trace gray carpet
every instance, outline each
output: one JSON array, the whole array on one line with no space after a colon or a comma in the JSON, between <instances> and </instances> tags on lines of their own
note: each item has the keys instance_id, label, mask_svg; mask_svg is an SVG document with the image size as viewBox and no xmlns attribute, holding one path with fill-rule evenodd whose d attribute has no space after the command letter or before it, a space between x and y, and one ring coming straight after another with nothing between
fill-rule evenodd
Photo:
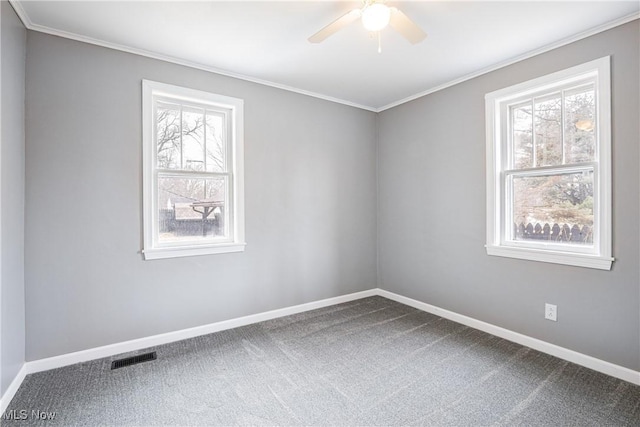
<instances>
[{"instance_id":1,"label":"gray carpet","mask_svg":"<svg viewBox=\"0 0 640 427\"><path fill-rule=\"evenodd\" d=\"M26 420L2 420L2 426L54 425L58 426L141 425L418 425L443 426L534 425L539 426L640 425L640 387L380 297L369 298L153 348L159 360L110 371L111 357L27 376L8 409L27 412ZM57 413L52 421L39 421L32 416L32 410Z\"/></svg>"}]
</instances>

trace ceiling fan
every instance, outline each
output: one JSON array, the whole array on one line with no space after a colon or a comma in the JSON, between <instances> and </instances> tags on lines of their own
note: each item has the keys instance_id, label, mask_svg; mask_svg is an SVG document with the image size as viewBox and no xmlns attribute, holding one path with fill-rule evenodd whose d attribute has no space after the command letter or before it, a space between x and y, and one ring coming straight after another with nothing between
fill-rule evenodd
<instances>
[{"instance_id":1,"label":"ceiling fan","mask_svg":"<svg viewBox=\"0 0 640 427\"><path fill-rule=\"evenodd\" d=\"M426 38L427 34L401 11L394 7L390 7L385 4L387 0L363 0L363 6L352 10L343 15L307 39L312 43L319 43L348 25L360 18L365 29L373 33L378 33L379 53L380 51L380 31L388 25L398 32L413 44L419 43Z\"/></svg>"}]
</instances>

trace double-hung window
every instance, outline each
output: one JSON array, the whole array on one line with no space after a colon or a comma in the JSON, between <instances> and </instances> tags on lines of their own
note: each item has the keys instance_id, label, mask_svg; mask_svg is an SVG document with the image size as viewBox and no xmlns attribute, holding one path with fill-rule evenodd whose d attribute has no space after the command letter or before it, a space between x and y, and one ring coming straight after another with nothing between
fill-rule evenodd
<instances>
[{"instance_id":1,"label":"double-hung window","mask_svg":"<svg viewBox=\"0 0 640 427\"><path fill-rule=\"evenodd\" d=\"M611 269L611 193L610 58L606 57L591 62L490 93L486 95L487 145L487 253L492 255L602 269Z\"/></svg>"},{"instance_id":2,"label":"double-hung window","mask_svg":"<svg viewBox=\"0 0 640 427\"><path fill-rule=\"evenodd\" d=\"M235 98L144 80L143 87L143 180L144 259L152 259L242 251L244 247L243 175L243 101Z\"/></svg>"}]
</instances>

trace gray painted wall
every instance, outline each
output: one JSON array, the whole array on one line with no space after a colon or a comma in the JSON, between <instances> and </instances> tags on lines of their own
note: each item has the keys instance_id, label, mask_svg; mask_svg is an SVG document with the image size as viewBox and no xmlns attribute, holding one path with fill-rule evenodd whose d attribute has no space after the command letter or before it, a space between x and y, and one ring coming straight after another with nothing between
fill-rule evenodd
<instances>
[{"instance_id":1,"label":"gray painted wall","mask_svg":"<svg viewBox=\"0 0 640 427\"><path fill-rule=\"evenodd\" d=\"M26 253L27 361L190 327L371 288L377 280L380 287L636 370L640 368L639 172L638 25L637 21L468 81L376 115L372 113L189 68L29 31L27 48ZM611 272L491 257L485 254L484 93L606 55L613 56L614 255L617 259ZM145 78L246 99L246 183L247 249L245 253L150 261L141 261L141 119L140 80ZM559 304L558 323L543 320L544 301Z\"/></svg>"},{"instance_id":2,"label":"gray painted wall","mask_svg":"<svg viewBox=\"0 0 640 427\"><path fill-rule=\"evenodd\" d=\"M2 119L0 146L0 214L1 258L0 291L1 295L0 368L0 396L4 393L17 374L25 360L25 296L24 273L24 227L25 171L25 140L24 123L26 30L8 2L2 1L0 5L0 35L2 56L1 67L1 105Z\"/></svg>"},{"instance_id":3,"label":"gray painted wall","mask_svg":"<svg viewBox=\"0 0 640 427\"><path fill-rule=\"evenodd\" d=\"M159 61L34 32L27 33L26 270L27 361L219 321L373 288L376 282L376 165L375 114L322 100ZM242 253L148 261L141 259L141 79L149 79L245 99L245 136L246 252Z\"/></svg>"},{"instance_id":4,"label":"gray painted wall","mask_svg":"<svg viewBox=\"0 0 640 427\"><path fill-rule=\"evenodd\" d=\"M639 24L638 20L462 83L379 114L379 287L636 370L640 369L640 328L639 167ZM613 252L616 259L612 272L487 256L485 250L485 140L484 97L486 93L607 55L612 55L613 167L614 191ZM558 323L543 319L544 302L558 304Z\"/></svg>"}]
</instances>

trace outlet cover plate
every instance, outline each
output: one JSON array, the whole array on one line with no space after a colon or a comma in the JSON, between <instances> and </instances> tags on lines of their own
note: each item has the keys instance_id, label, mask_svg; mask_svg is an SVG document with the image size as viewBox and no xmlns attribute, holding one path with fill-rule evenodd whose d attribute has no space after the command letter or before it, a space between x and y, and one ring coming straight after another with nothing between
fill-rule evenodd
<instances>
[{"instance_id":1,"label":"outlet cover plate","mask_svg":"<svg viewBox=\"0 0 640 427\"><path fill-rule=\"evenodd\" d=\"M557 321L557 306L553 304L546 303L545 306L545 319L553 321Z\"/></svg>"}]
</instances>

